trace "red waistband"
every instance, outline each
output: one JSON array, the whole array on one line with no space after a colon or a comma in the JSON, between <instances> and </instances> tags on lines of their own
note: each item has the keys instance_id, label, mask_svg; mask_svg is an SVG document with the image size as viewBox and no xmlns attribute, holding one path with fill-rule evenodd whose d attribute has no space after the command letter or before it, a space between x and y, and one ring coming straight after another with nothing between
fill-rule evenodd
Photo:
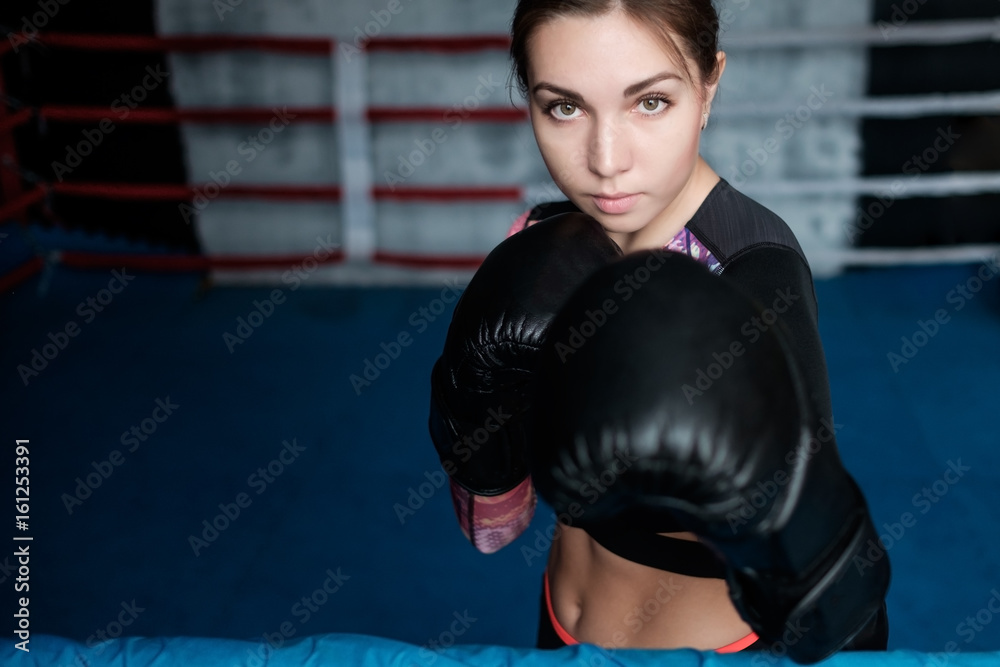
<instances>
[{"instance_id":1,"label":"red waistband","mask_svg":"<svg viewBox=\"0 0 1000 667\"><path fill-rule=\"evenodd\" d=\"M567 645L575 645L580 643L562 626L556 617L552 606L548 575L546 570L543 577L543 583L545 599L549 618L554 630L561 640ZM713 650L717 653L732 653L742 651L757 641L759 636L752 632L750 634L734 642Z\"/></svg>"},{"instance_id":2,"label":"red waistband","mask_svg":"<svg viewBox=\"0 0 1000 667\"><path fill-rule=\"evenodd\" d=\"M549 618L552 625L556 633L563 642L567 645L575 645L580 643L568 633L555 616L552 605L549 584L549 579L546 571L543 577L544 594Z\"/></svg>"}]
</instances>

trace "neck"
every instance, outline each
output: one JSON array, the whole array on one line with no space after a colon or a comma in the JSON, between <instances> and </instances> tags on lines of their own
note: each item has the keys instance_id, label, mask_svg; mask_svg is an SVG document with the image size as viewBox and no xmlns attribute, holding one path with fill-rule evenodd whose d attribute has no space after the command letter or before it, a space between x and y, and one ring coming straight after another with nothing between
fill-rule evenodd
<instances>
[{"instance_id":1,"label":"neck","mask_svg":"<svg viewBox=\"0 0 1000 667\"><path fill-rule=\"evenodd\" d=\"M630 233L610 233L609 236L617 243L624 253L650 249L660 249L665 245L690 221L714 187L719 183L721 177L699 156L689 178L673 200L660 214L641 229Z\"/></svg>"}]
</instances>

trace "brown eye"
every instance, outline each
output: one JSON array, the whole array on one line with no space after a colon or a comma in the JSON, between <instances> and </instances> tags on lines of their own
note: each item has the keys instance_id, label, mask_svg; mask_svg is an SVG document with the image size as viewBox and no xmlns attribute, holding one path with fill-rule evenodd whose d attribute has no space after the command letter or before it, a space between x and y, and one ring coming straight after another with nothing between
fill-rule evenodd
<instances>
[{"instance_id":1,"label":"brown eye","mask_svg":"<svg viewBox=\"0 0 1000 667\"><path fill-rule=\"evenodd\" d=\"M560 114L566 116L572 116L577 108L575 105L568 103L561 103L558 107Z\"/></svg>"},{"instance_id":2,"label":"brown eye","mask_svg":"<svg viewBox=\"0 0 1000 667\"><path fill-rule=\"evenodd\" d=\"M561 122L576 119L580 114L580 107L575 103L568 101L556 101L547 107L547 113L554 119Z\"/></svg>"},{"instance_id":3,"label":"brown eye","mask_svg":"<svg viewBox=\"0 0 1000 667\"><path fill-rule=\"evenodd\" d=\"M649 98L642 101L641 105L643 110L649 112L654 112L660 111L665 103L663 100L655 98Z\"/></svg>"}]
</instances>

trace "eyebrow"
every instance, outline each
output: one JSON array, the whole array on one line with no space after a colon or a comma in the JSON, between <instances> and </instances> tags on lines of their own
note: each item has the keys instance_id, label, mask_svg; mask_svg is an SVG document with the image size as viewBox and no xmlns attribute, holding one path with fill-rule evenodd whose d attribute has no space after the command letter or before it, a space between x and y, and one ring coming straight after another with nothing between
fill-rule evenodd
<instances>
[{"instance_id":1,"label":"eyebrow","mask_svg":"<svg viewBox=\"0 0 1000 667\"><path fill-rule=\"evenodd\" d=\"M627 98L635 95L647 88L653 84L663 80L672 79L680 80L682 78L677 74L670 71L665 71L632 85L624 90L623 97Z\"/></svg>"},{"instance_id":2,"label":"eyebrow","mask_svg":"<svg viewBox=\"0 0 1000 667\"><path fill-rule=\"evenodd\" d=\"M664 71L627 87L623 93L623 98L629 98L639 93L653 84L663 80L672 79L682 79L679 75L673 72L668 71ZM539 82L532 90L533 95L540 90L547 90L556 94L576 99L582 100L583 96L574 91L544 82Z\"/></svg>"}]
</instances>

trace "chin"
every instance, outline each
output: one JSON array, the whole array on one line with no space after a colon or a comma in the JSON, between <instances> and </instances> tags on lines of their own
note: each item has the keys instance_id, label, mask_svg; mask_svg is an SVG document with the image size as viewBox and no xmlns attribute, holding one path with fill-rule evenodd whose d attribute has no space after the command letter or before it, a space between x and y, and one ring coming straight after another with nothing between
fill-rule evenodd
<instances>
[{"instance_id":1,"label":"chin","mask_svg":"<svg viewBox=\"0 0 1000 667\"><path fill-rule=\"evenodd\" d=\"M645 220L631 216L610 216L602 214L597 216L593 216L601 225L604 230L609 233L620 234L630 234L640 231L645 225Z\"/></svg>"},{"instance_id":2,"label":"chin","mask_svg":"<svg viewBox=\"0 0 1000 667\"><path fill-rule=\"evenodd\" d=\"M648 213L640 209L631 211L625 214L614 215L603 212L591 203L586 197L583 202L579 201L572 202L583 212L597 220L606 232L618 234L629 234L641 230L651 219Z\"/></svg>"}]
</instances>

